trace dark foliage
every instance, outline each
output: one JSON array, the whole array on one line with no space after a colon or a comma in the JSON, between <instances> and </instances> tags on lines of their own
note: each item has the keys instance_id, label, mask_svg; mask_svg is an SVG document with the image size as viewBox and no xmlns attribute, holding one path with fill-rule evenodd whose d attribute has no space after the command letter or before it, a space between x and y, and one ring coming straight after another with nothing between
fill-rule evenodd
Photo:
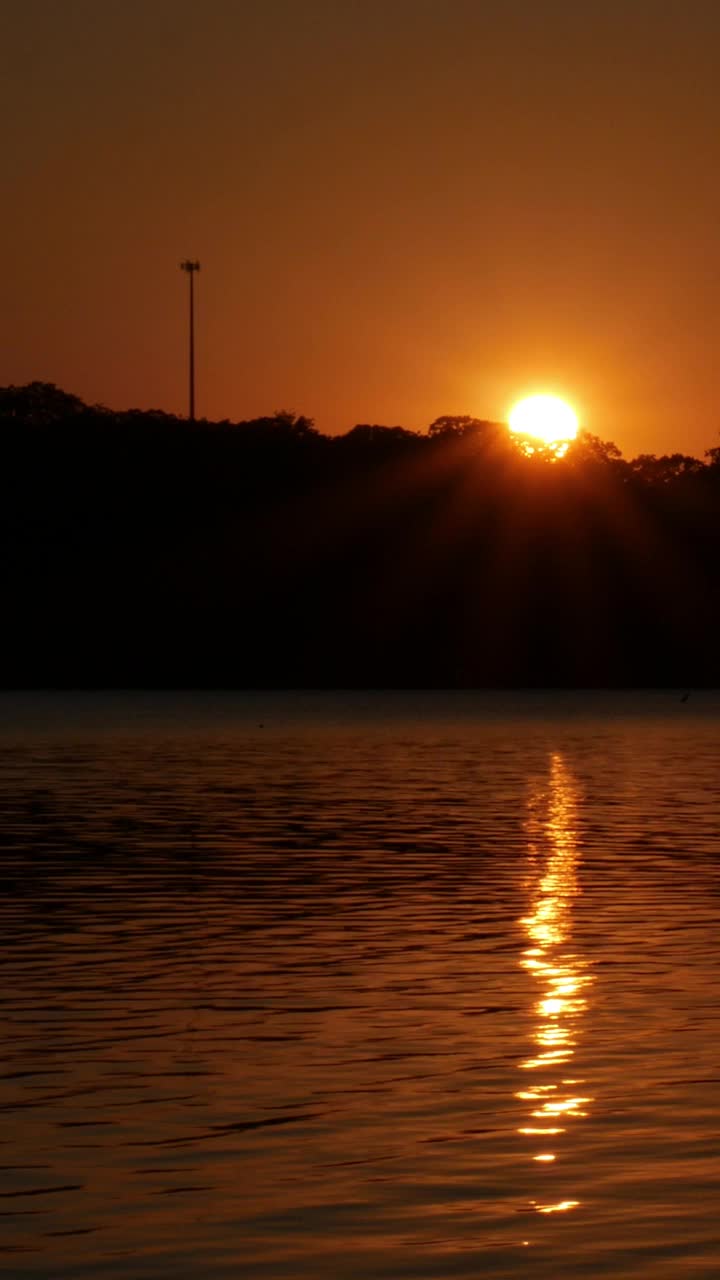
<instances>
[{"instance_id":1,"label":"dark foliage","mask_svg":"<svg viewBox=\"0 0 720 1280\"><path fill-rule=\"evenodd\" d=\"M720 449L709 450L707 464L681 454L624 461L616 447L584 432L561 461L540 450L527 457L502 425L466 417L440 417L425 434L365 423L338 437L323 436L306 417L283 411L248 423L190 423L158 411L117 413L84 403L46 383L0 390L3 639L0 679L5 686L291 686L684 685L718 684L717 630L720 617Z\"/></svg>"}]
</instances>

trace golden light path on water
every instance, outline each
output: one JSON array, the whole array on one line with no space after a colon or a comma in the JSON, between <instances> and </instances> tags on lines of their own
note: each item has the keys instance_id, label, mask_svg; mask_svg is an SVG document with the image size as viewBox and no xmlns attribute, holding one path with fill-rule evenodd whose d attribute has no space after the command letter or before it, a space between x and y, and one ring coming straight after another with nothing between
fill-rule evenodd
<instances>
[{"instance_id":1,"label":"golden light path on water","mask_svg":"<svg viewBox=\"0 0 720 1280\"><path fill-rule=\"evenodd\" d=\"M519 1066L523 1072L538 1074L537 1082L531 1077L515 1096L528 1106L528 1118L517 1132L531 1140L534 1148L530 1157L538 1166L553 1166L562 1159L562 1141L571 1126L588 1115L588 1108L593 1101L571 1069L588 1003L587 992L593 980L587 962L572 946L572 909L579 890L576 827L580 791L559 753L551 754L549 788L536 791L530 798L527 826L531 897L530 913L520 918L529 944L523 951L520 962L539 987L533 1006L533 1051ZM550 1202L531 1200L531 1208L544 1215L576 1209L580 1201L566 1198Z\"/></svg>"}]
</instances>

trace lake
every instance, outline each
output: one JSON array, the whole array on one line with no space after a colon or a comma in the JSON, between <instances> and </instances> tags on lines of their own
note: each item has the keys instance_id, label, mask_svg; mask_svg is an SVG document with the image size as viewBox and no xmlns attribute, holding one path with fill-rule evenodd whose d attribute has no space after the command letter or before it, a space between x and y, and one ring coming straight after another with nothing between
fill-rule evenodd
<instances>
[{"instance_id":1,"label":"lake","mask_svg":"<svg viewBox=\"0 0 720 1280\"><path fill-rule=\"evenodd\" d=\"M720 802L720 695L680 691L636 693L268 694L4 694L0 732L1 873L0 1264L8 1277L206 1280L237 1276L345 1280L592 1277L715 1280L720 1272Z\"/></svg>"}]
</instances>

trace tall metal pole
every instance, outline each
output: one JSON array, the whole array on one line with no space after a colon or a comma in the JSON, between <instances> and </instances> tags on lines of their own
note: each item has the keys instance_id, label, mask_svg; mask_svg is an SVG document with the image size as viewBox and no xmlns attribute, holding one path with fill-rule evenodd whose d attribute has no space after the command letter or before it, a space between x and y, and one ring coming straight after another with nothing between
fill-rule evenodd
<instances>
[{"instance_id":1,"label":"tall metal pole","mask_svg":"<svg viewBox=\"0 0 720 1280\"><path fill-rule=\"evenodd\" d=\"M195 421L195 380L194 337L194 273L200 270L200 261L187 259L180 264L182 270L188 274L189 278L189 416L190 421Z\"/></svg>"}]
</instances>

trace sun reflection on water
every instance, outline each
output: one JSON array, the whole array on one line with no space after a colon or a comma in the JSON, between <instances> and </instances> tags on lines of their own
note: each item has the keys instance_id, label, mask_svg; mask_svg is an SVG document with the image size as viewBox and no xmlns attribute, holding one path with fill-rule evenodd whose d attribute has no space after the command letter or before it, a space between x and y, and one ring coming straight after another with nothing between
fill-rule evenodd
<instances>
[{"instance_id":1,"label":"sun reflection on water","mask_svg":"<svg viewBox=\"0 0 720 1280\"><path fill-rule=\"evenodd\" d=\"M565 1074L578 1044L582 1019L588 1006L587 992L593 980L586 961L572 946L572 909L579 893L577 837L576 833L579 789L558 752L551 755L549 789L532 798L528 823L531 900L529 913L520 919L529 943L519 961L539 988L532 1007L532 1052L519 1065L524 1072L537 1072L540 1079L527 1082L514 1096L529 1105L529 1119L540 1123L524 1123L517 1132L546 1144L549 1136L561 1138L575 1121L587 1117L592 1098L582 1090L583 1080ZM564 1199L554 1203L530 1202L535 1211L545 1214L569 1211L580 1203L574 1199ZM561 1144L556 1151L532 1151L529 1158L537 1164L552 1166L562 1158Z\"/></svg>"}]
</instances>

